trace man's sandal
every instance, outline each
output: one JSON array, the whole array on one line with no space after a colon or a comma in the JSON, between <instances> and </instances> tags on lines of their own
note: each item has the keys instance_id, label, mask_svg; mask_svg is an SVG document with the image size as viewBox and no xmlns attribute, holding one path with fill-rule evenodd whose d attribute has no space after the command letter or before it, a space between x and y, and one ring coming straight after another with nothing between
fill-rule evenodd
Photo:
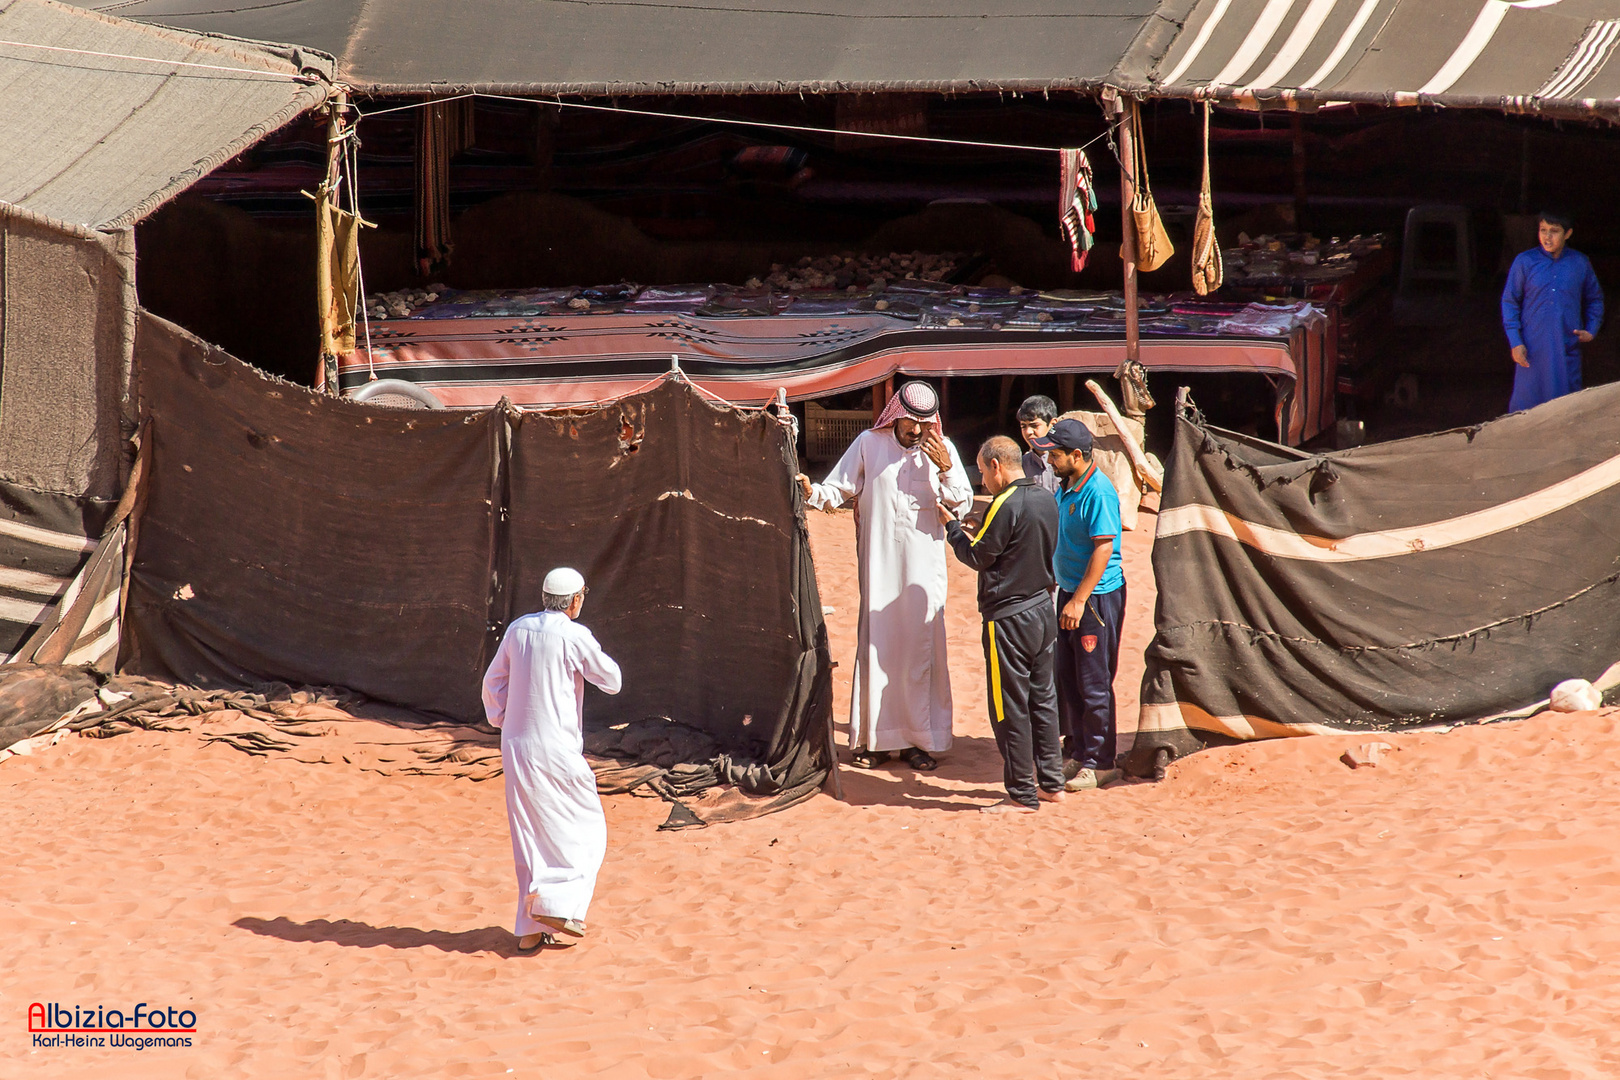
<instances>
[{"instance_id":1,"label":"man's sandal","mask_svg":"<svg viewBox=\"0 0 1620 1080\"><path fill-rule=\"evenodd\" d=\"M543 932L520 937L517 944L517 951L521 954L531 954L546 946L556 945L556 940L551 934Z\"/></svg>"},{"instance_id":2,"label":"man's sandal","mask_svg":"<svg viewBox=\"0 0 1620 1080\"><path fill-rule=\"evenodd\" d=\"M583 921L543 915L532 915L534 919L558 932L576 938L583 938L586 933L586 925Z\"/></svg>"},{"instance_id":3,"label":"man's sandal","mask_svg":"<svg viewBox=\"0 0 1620 1080\"><path fill-rule=\"evenodd\" d=\"M855 767L867 770L875 769L891 760L889 752L855 751L852 755L852 763Z\"/></svg>"},{"instance_id":4,"label":"man's sandal","mask_svg":"<svg viewBox=\"0 0 1620 1080\"><path fill-rule=\"evenodd\" d=\"M938 766L938 761L927 752L919 748L913 747L902 752L901 757L904 762L916 771L927 772L934 771Z\"/></svg>"}]
</instances>

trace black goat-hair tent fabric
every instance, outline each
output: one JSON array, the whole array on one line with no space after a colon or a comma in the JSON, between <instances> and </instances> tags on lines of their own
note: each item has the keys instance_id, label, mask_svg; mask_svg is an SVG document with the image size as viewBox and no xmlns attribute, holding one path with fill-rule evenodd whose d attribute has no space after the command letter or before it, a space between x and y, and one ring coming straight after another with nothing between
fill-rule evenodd
<instances>
[{"instance_id":1,"label":"black goat-hair tent fabric","mask_svg":"<svg viewBox=\"0 0 1620 1080\"><path fill-rule=\"evenodd\" d=\"M540 606L540 582L552 566L573 565L591 588L582 618L625 671L624 692L614 697L587 690L586 723L599 753L634 761L638 748L667 759L670 745L709 747L717 756L690 765L658 792L671 797L728 781L780 808L819 789L830 763L831 665L804 517L791 479L798 468L792 439L781 424L759 412L712 405L684 382L674 380L606 408L563 414L522 413L505 405L482 411L406 411L348 402L271 379L162 320L142 312L136 350L148 468L137 516L122 670L203 687L250 687L270 682L348 687L375 699L463 722L482 723L479 681L507 622ZM701 734L650 745L644 721L651 716Z\"/></svg>"},{"instance_id":2,"label":"black goat-hair tent fabric","mask_svg":"<svg viewBox=\"0 0 1620 1080\"><path fill-rule=\"evenodd\" d=\"M271 379L145 312L137 327L137 368L148 465L137 520L121 670L203 687L246 687L268 682L345 686L377 699L466 721L480 720L479 679L488 654L495 508L491 500L501 419L497 413L408 412L358 406Z\"/></svg>"},{"instance_id":3,"label":"black goat-hair tent fabric","mask_svg":"<svg viewBox=\"0 0 1620 1080\"><path fill-rule=\"evenodd\" d=\"M704 717L700 727L724 748L756 760L779 761L807 738L804 714L828 665L814 643L825 636L820 600L793 474L797 471L794 443L780 423L761 414L714 406L685 384L669 384L586 416L521 413L512 438L505 618L540 609L543 576L557 564L579 568L590 585L585 620L611 656L636 659L613 711L626 720L647 716Z\"/></svg>"},{"instance_id":4,"label":"black goat-hair tent fabric","mask_svg":"<svg viewBox=\"0 0 1620 1080\"><path fill-rule=\"evenodd\" d=\"M1539 708L1559 681L1582 677L1607 690L1620 680L1620 383L1588 390L1475 427L1316 456L1215 429L1190 409L1178 416L1153 547L1159 602L1142 686L1140 730L1125 767L1135 775L1149 775L1161 749L1175 757L1213 742L1339 731L1380 731L1484 720Z\"/></svg>"}]
</instances>

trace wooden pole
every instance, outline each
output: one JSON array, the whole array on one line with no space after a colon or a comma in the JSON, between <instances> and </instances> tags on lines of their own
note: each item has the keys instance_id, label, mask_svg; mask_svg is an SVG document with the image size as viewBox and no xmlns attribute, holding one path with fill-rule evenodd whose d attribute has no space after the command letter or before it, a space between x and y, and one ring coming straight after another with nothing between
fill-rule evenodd
<instances>
[{"instance_id":1,"label":"wooden pole","mask_svg":"<svg viewBox=\"0 0 1620 1080\"><path fill-rule=\"evenodd\" d=\"M873 386L872 411L873 423L876 423L893 392L894 377L891 376Z\"/></svg>"},{"instance_id":2,"label":"wooden pole","mask_svg":"<svg viewBox=\"0 0 1620 1080\"><path fill-rule=\"evenodd\" d=\"M1162 491L1163 483L1162 473L1155 469L1126 425L1123 418L1110 398L1096 381L1088 379L1085 384L1095 397L1109 419L1125 448L1126 455L1145 486L1155 491Z\"/></svg>"},{"instance_id":3,"label":"wooden pole","mask_svg":"<svg viewBox=\"0 0 1620 1080\"><path fill-rule=\"evenodd\" d=\"M1140 340L1137 272L1138 246L1132 209L1135 193L1131 171L1134 167L1135 155L1134 122L1138 105L1133 101L1128 104L1116 91L1113 100L1113 113L1120 130L1119 154L1123 164L1120 171L1122 244L1123 296L1126 319L1126 362L1140 362Z\"/></svg>"},{"instance_id":4,"label":"wooden pole","mask_svg":"<svg viewBox=\"0 0 1620 1080\"><path fill-rule=\"evenodd\" d=\"M1522 130L1521 139L1521 163L1518 204L1518 212L1522 215L1529 215L1529 195L1531 172L1531 129L1527 126Z\"/></svg>"},{"instance_id":5,"label":"wooden pole","mask_svg":"<svg viewBox=\"0 0 1620 1080\"><path fill-rule=\"evenodd\" d=\"M1121 165L1121 248L1123 299L1126 318L1125 356L1114 373L1120 384L1125 414L1140 420L1154 404L1146 384L1146 372L1140 360L1139 304L1137 279L1139 244L1133 211L1135 192L1133 172L1138 167L1135 129L1139 123L1139 103L1125 100L1116 89L1104 90L1104 101L1111 105L1111 117L1120 134L1118 152Z\"/></svg>"},{"instance_id":6,"label":"wooden pole","mask_svg":"<svg viewBox=\"0 0 1620 1080\"><path fill-rule=\"evenodd\" d=\"M1295 231L1302 233L1307 229L1307 208L1306 153L1302 115L1296 111L1290 114L1292 133L1292 164L1294 203Z\"/></svg>"}]
</instances>

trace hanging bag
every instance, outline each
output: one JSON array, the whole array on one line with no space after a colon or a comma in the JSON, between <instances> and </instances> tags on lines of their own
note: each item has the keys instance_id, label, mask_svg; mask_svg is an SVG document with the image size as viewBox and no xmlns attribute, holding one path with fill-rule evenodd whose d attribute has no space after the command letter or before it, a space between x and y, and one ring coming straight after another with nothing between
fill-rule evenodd
<instances>
[{"instance_id":1,"label":"hanging bag","mask_svg":"<svg viewBox=\"0 0 1620 1080\"><path fill-rule=\"evenodd\" d=\"M1193 238L1192 255L1192 279L1195 292L1201 296L1216 292L1223 284L1223 265L1213 220L1211 181L1209 158L1210 120L1211 107L1207 100L1204 105L1203 150L1203 174Z\"/></svg>"},{"instance_id":2,"label":"hanging bag","mask_svg":"<svg viewBox=\"0 0 1620 1080\"><path fill-rule=\"evenodd\" d=\"M1133 101L1131 113L1133 140L1133 201L1131 210L1136 233L1138 270L1145 272L1153 271L1163 265L1173 254L1174 249L1158 212L1151 189L1143 140L1139 105Z\"/></svg>"}]
</instances>

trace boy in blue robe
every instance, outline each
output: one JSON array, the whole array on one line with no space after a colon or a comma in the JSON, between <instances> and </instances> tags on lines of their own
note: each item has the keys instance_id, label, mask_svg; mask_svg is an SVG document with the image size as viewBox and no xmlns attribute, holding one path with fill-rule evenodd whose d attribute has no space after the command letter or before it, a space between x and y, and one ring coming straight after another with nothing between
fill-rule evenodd
<instances>
[{"instance_id":1,"label":"boy in blue robe","mask_svg":"<svg viewBox=\"0 0 1620 1080\"><path fill-rule=\"evenodd\" d=\"M1566 247L1574 225L1569 215L1550 211L1539 214L1539 246L1519 255L1511 266L1502 298L1502 319L1517 369L1509 408L1510 412L1526 409L1582 389L1582 359L1580 345L1591 341L1603 322L1604 305L1602 290L1587 256Z\"/></svg>"}]
</instances>

